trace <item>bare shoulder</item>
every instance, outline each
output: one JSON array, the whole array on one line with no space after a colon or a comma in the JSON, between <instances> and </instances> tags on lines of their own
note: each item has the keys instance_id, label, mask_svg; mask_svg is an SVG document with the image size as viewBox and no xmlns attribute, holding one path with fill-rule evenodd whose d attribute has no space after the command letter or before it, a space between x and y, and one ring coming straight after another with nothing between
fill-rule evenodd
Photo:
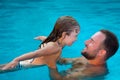
<instances>
[{"instance_id":1,"label":"bare shoulder","mask_svg":"<svg viewBox=\"0 0 120 80\"><path fill-rule=\"evenodd\" d=\"M51 51L56 51L54 52L59 51L63 48L59 47L59 45L55 42L47 42L49 43L45 43L41 45L41 49L45 49Z\"/></svg>"},{"instance_id":2,"label":"bare shoulder","mask_svg":"<svg viewBox=\"0 0 120 80\"><path fill-rule=\"evenodd\" d=\"M56 42L48 42L47 44L55 46L58 46Z\"/></svg>"},{"instance_id":3,"label":"bare shoulder","mask_svg":"<svg viewBox=\"0 0 120 80\"><path fill-rule=\"evenodd\" d=\"M55 42L49 42L45 45L48 46L50 46L52 48L60 48L58 44Z\"/></svg>"}]
</instances>

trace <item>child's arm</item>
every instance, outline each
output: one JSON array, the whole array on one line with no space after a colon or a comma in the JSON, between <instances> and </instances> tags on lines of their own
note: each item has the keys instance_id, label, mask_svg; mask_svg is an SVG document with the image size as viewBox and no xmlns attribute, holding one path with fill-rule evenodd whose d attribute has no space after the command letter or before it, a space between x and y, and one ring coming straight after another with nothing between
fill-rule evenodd
<instances>
[{"instance_id":1,"label":"child's arm","mask_svg":"<svg viewBox=\"0 0 120 80\"><path fill-rule=\"evenodd\" d=\"M43 41L48 37L44 36L38 36L34 38L34 39Z\"/></svg>"},{"instance_id":2,"label":"child's arm","mask_svg":"<svg viewBox=\"0 0 120 80\"><path fill-rule=\"evenodd\" d=\"M55 43L51 42L47 44L46 43L46 47L45 45L44 47L33 52L29 52L29 53L23 55L16 58L5 66L5 67L2 68L2 70L5 70L13 68L17 65L19 61L26 60L32 58L43 56L57 53L60 49L59 50L59 46L58 48L57 45Z\"/></svg>"}]
</instances>

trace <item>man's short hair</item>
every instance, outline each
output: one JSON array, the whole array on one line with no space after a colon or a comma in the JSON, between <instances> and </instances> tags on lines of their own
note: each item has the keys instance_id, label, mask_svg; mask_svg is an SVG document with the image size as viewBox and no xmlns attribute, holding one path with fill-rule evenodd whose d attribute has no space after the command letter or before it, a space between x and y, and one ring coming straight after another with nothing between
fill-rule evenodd
<instances>
[{"instance_id":1,"label":"man's short hair","mask_svg":"<svg viewBox=\"0 0 120 80\"><path fill-rule=\"evenodd\" d=\"M117 38L116 35L111 32L107 30L103 30L103 29L99 31L101 32L106 35L104 36L106 37L103 43L103 45L106 51L107 51L106 54L106 59L107 59L114 55L118 49L119 47L119 43Z\"/></svg>"}]
</instances>

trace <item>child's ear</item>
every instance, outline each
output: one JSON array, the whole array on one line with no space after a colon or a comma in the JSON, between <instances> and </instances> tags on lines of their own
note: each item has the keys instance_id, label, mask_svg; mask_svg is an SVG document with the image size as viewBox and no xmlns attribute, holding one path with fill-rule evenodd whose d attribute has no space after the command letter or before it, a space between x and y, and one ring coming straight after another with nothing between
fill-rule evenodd
<instances>
[{"instance_id":1,"label":"child's ear","mask_svg":"<svg viewBox=\"0 0 120 80\"><path fill-rule=\"evenodd\" d=\"M67 34L65 33L67 32L63 32L62 35L63 40Z\"/></svg>"}]
</instances>

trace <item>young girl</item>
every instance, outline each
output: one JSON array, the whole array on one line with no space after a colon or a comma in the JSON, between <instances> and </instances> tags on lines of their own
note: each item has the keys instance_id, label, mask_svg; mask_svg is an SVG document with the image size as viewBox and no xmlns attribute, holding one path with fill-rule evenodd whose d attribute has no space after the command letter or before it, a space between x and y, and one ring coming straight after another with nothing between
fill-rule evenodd
<instances>
[{"instance_id":1,"label":"young girl","mask_svg":"<svg viewBox=\"0 0 120 80\"><path fill-rule=\"evenodd\" d=\"M44 41L43 41L39 47L40 47L39 49L32 52L27 53L18 57L14 59L9 63L4 65L0 65L0 68L1 72L11 71L18 70L22 68L27 68L37 66L43 65L47 65L48 67L53 69L57 69L56 67L56 63L60 56L62 51L62 48L66 45L70 46L75 41L80 30L80 27L78 23L73 17L69 16L63 16L59 18L56 23L53 30L47 38L46 37Z\"/></svg>"}]
</instances>

